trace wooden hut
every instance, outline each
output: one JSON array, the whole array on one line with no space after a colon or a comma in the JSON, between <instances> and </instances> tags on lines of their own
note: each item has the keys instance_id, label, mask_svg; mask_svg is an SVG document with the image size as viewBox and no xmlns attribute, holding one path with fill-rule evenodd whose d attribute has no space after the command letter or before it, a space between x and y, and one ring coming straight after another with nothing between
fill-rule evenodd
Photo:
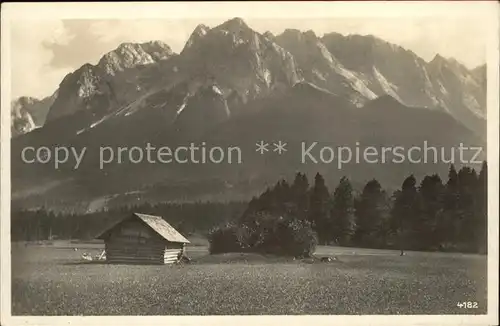
<instances>
[{"instance_id":1,"label":"wooden hut","mask_svg":"<svg viewBox=\"0 0 500 326\"><path fill-rule=\"evenodd\" d=\"M111 263L139 263L166 264L176 262L178 258L184 254L185 245L190 242L161 217L137 213L135 213L130 216L125 218L101 234L97 238L105 241L106 260Z\"/></svg>"}]
</instances>

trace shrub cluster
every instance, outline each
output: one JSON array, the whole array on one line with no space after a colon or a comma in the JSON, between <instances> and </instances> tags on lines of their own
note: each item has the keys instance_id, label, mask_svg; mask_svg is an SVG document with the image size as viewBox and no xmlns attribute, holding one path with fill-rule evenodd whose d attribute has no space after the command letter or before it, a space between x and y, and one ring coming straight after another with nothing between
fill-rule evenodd
<instances>
[{"instance_id":1,"label":"shrub cluster","mask_svg":"<svg viewBox=\"0 0 500 326\"><path fill-rule=\"evenodd\" d=\"M246 217L245 222L228 224L214 229L209 233L210 251L211 254L229 252L253 252L295 257L310 257L313 253L317 244L317 237L309 222L291 217L274 216L266 213L256 214L250 218Z\"/></svg>"}]
</instances>

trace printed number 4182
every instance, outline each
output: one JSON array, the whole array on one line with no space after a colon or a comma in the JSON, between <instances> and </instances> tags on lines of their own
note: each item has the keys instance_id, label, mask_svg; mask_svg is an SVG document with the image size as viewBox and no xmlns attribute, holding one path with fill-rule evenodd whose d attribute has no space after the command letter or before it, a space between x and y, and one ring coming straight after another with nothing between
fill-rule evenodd
<instances>
[{"instance_id":1,"label":"printed number 4182","mask_svg":"<svg viewBox=\"0 0 500 326\"><path fill-rule=\"evenodd\" d=\"M474 301L468 301L464 302L458 302L457 305L458 308L474 309L478 308L478 303Z\"/></svg>"}]
</instances>

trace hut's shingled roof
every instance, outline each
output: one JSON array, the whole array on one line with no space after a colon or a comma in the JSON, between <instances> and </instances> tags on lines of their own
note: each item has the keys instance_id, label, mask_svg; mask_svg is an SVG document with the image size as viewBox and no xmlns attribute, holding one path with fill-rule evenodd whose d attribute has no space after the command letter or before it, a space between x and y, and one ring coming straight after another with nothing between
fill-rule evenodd
<instances>
[{"instance_id":1,"label":"hut's shingled roof","mask_svg":"<svg viewBox=\"0 0 500 326\"><path fill-rule=\"evenodd\" d=\"M150 215L138 213L133 214L138 217L148 225L161 236L168 241L173 242L189 243L189 241L176 230L167 222L161 217L157 216Z\"/></svg>"},{"instance_id":2,"label":"hut's shingled roof","mask_svg":"<svg viewBox=\"0 0 500 326\"><path fill-rule=\"evenodd\" d=\"M190 243L187 239L183 236L161 217L157 216L138 213L134 213L133 215L141 220L145 223L162 237L166 240L171 242ZM107 233L117 225L126 219L124 219L117 223L100 234L97 238L101 239L105 238Z\"/></svg>"}]
</instances>

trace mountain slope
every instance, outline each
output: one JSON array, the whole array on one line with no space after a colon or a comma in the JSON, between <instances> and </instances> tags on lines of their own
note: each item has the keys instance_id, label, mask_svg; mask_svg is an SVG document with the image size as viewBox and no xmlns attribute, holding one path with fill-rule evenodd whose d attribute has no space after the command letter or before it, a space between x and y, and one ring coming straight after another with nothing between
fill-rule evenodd
<instances>
[{"instance_id":1,"label":"mountain slope","mask_svg":"<svg viewBox=\"0 0 500 326\"><path fill-rule=\"evenodd\" d=\"M484 114L486 110L486 96L485 79L481 80L481 75L470 71L453 59L445 59L438 54L429 64L412 52L372 36L350 35L346 36L336 33L323 35L322 40L331 53L337 57L347 68L362 74L367 81L368 87L379 96L385 94L391 95L407 105L417 107L427 107L445 110L477 134L485 138L485 128L486 124Z\"/></svg>"},{"instance_id":2,"label":"mountain slope","mask_svg":"<svg viewBox=\"0 0 500 326\"><path fill-rule=\"evenodd\" d=\"M273 39L284 48L290 51L298 63L305 79L338 95L350 98L351 102L361 106L367 100L375 98L376 94L368 88L364 81L354 72L347 69L332 55L321 41L311 30L304 33L297 30L288 29Z\"/></svg>"},{"instance_id":3,"label":"mountain slope","mask_svg":"<svg viewBox=\"0 0 500 326\"><path fill-rule=\"evenodd\" d=\"M42 193L44 200L51 198L70 203L90 201L103 196L122 197L131 191L144 200L177 200L210 198L221 200L246 198L257 192L278 177L289 177L299 170L311 174L322 172L331 184L344 175L349 176L358 186L370 178L377 177L389 190L397 187L402 177L411 172L418 177L430 171L446 175L448 163L430 161L426 163L393 163L391 155L387 155L387 162L374 164L355 157L339 166L339 156L329 162L328 156L322 161L321 150L324 146L335 149L339 146L350 147L354 156L357 148L362 152L367 146L374 146L380 152L382 147L400 146L407 150L414 146L432 146L445 149L447 160L451 149L458 148L459 144L485 145L476 136L446 113L422 108L408 108L389 96L376 99L357 109L348 99L340 97L306 82L301 82L279 96L268 97L242 104L239 110L246 113L230 119L221 119L199 133L184 133L171 126L176 126L175 120L165 120L165 108L139 111L137 117L117 123L118 120L108 120L71 141L71 145L80 148L87 147L88 151L81 167L76 171L69 165L56 171L45 165L32 165L29 185L53 183L58 180L67 180ZM242 164L198 164L160 163L152 164L144 160L138 163L131 163L126 153L120 165L115 161L99 169L98 146L103 143L114 148L119 145L128 147L137 146L144 148L148 142L155 148L168 146L173 150L179 146L189 146L191 141L198 147L202 142L225 148L238 145L242 154ZM270 153L261 155L255 151L255 144L262 140L270 142ZM273 143L279 140L287 144L287 152L282 156L272 151ZM316 160L302 160L302 145L308 147L317 142L311 153ZM37 205L36 197L19 196L26 205ZM207 89L207 93L217 102L219 98ZM426 134L421 132L420 125L426 125ZM30 175L17 170L14 175ZM20 164L12 164L20 169Z\"/></svg>"},{"instance_id":4,"label":"mountain slope","mask_svg":"<svg viewBox=\"0 0 500 326\"><path fill-rule=\"evenodd\" d=\"M158 41L139 44L127 43L122 44L116 49L104 55L97 65L86 64L64 78L59 87L59 95L50 109L47 120L52 121L61 117L69 115L81 110L90 110L94 114L100 116L138 97L143 91L144 86L140 78L144 72L144 66L152 65L168 59L174 55L169 46Z\"/></svg>"},{"instance_id":5,"label":"mountain slope","mask_svg":"<svg viewBox=\"0 0 500 326\"><path fill-rule=\"evenodd\" d=\"M281 91L291 86L302 79L298 70L293 56L287 51L267 38L248 27L244 21L239 18L235 18L209 30L206 26L199 26L194 31L180 55L183 59L184 65L191 75L198 78L212 79L218 83L222 92L234 101L245 103L249 100L268 95L275 91Z\"/></svg>"},{"instance_id":6,"label":"mountain slope","mask_svg":"<svg viewBox=\"0 0 500 326\"><path fill-rule=\"evenodd\" d=\"M292 174L298 170L310 173L323 172L330 183L347 174L358 185L375 176L387 187L396 187L401 179L411 173L421 175L427 172L446 172L449 164L373 164L366 162L345 164L339 168L337 159L329 164L301 163L301 144L318 142L314 156L319 157L321 146L348 146L354 150L368 146L422 146L424 142L449 149L462 143L484 146L484 133L485 71L480 67L471 72L455 61L438 57L428 63L411 52L373 37L330 34L320 37L311 32L288 30L277 36L255 32L241 19L235 18L213 28L201 24L195 29L180 54L174 53L162 42L126 43L102 57L97 65L87 64L65 77L60 86L45 125L12 141L13 197L28 208L43 204L70 206L108 197L119 197L139 193L142 199L175 200L247 198L278 177ZM241 164L158 164L129 162L126 151L121 162L99 167L100 146L145 148L148 142L157 148L163 146L189 146L190 142L216 146L240 146L243 155ZM19 153L27 146L67 146L87 150L81 165L76 171L71 163L55 168L49 164L23 164ZM255 151L255 144L260 141L270 142L270 152L262 156ZM282 156L273 151L273 142L286 142L289 150Z\"/></svg>"}]
</instances>

